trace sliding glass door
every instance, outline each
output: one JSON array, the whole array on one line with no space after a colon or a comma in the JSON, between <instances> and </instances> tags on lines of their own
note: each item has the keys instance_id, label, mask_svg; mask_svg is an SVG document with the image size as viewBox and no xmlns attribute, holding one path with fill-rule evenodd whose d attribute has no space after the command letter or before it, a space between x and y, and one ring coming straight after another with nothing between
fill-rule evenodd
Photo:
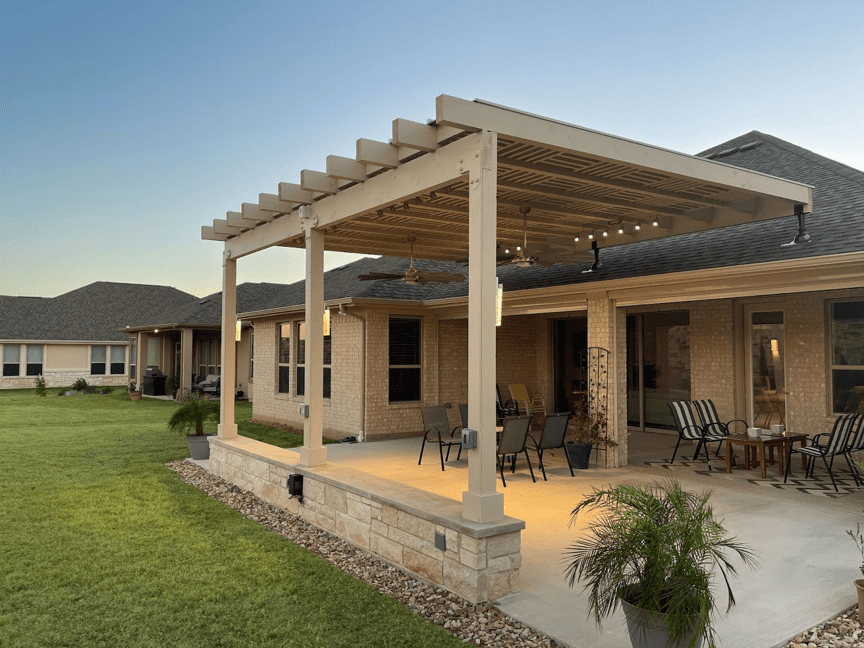
<instances>
[{"instance_id":1,"label":"sliding glass door","mask_svg":"<svg viewBox=\"0 0 864 648\"><path fill-rule=\"evenodd\" d=\"M749 419L755 427L767 428L774 424L785 424L786 409L784 312L780 310L761 310L756 307L752 307L748 309L749 337L748 373L751 378L749 393Z\"/></svg>"}]
</instances>

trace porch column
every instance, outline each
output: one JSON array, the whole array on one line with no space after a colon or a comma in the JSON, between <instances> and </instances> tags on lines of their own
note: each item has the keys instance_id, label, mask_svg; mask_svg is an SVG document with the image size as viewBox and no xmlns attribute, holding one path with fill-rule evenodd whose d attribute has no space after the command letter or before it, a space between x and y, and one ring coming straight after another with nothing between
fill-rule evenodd
<instances>
[{"instance_id":1,"label":"porch column","mask_svg":"<svg viewBox=\"0 0 864 648\"><path fill-rule=\"evenodd\" d=\"M149 335L142 330L138 335L136 354L136 375L134 378L138 391L143 391L143 378L146 372L146 364L148 355L147 350Z\"/></svg>"},{"instance_id":2,"label":"porch column","mask_svg":"<svg viewBox=\"0 0 864 648\"><path fill-rule=\"evenodd\" d=\"M234 420L234 387L236 383L236 364L235 341L236 309L236 259L229 258L227 250L223 257L222 321L221 338L220 420L218 428L218 437L224 439L237 437L237 426Z\"/></svg>"},{"instance_id":3,"label":"porch column","mask_svg":"<svg viewBox=\"0 0 864 648\"><path fill-rule=\"evenodd\" d=\"M468 361L469 383L468 393L469 415L469 428L478 430L478 448L467 451L469 464L468 491L463 493L462 516L476 522L494 522L504 518L504 495L497 492L496 473L496 418L495 414L496 350L495 303L496 295L497 169L497 134L484 131L476 158L467 163L469 176L469 328Z\"/></svg>"},{"instance_id":4,"label":"porch column","mask_svg":"<svg viewBox=\"0 0 864 648\"><path fill-rule=\"evenodd\" d=\"M306 263L305 294L306 353L304 402L309 408L308 416L304 420L304 445L299 450L301 465L312 466L326 463L327 453L322 441L323 437L323 325L324 305L323 266L324 236L322 231L313 228L314 222L308 205L300 207L300 219L305 229Z\"/></svg>"},{"instance_id":5,"label":"porch column","mask_svg":"<svg viewBox=\"0 0 864 648\"><path fill-rule=\"evenodd\" d=\"M619 405L618 367L620 363L626 363L626 348L618 344L618 313L616 301L605 292L587 292L588 346L604 348L610 352L608 371L609 379L606 408L607 423L610 436L619 444L608 449L611 466L616 467L627 464L627 442L626 409L623 416L619 416ZM622 395L627 393L623 390Z\"/></svg>"},{"instance_id":6,"label":"porch column","mask_svg":"<svg viewBox=\"0 0 864 648\"><path fill-rule=\"evenodd\" d=\"M191 395L192 386L191 377L193 370L193 352L194 348L193 335L193 328L183 328L181 331L181 360L180 395Z\"/></svg>"}]
</instances>

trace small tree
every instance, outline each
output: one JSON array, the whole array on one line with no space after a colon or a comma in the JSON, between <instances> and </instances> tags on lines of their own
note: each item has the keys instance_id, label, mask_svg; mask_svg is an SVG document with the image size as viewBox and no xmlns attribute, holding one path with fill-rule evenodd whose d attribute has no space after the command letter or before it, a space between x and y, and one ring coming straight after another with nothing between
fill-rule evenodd
<instances>
[{"instance_id":1,"label":"small tree","mask_svg":"<svg viewBox=\"0 0 864 648\"><path fill-rule=\"evenodd\" d=\"M37 396L43 397L47 395L47 388L45 380L43 376L39 375L35 380L36 392Z\"/></svg>"},{"instance_id":2,"label":"small tree","mask_svg":"<svg viewBox=\"0 0 864 648\"><path fill-rule=\"evenodd\" d=\"M187 398L171 417L168 422L169 429L187 434L203 435L203 427L206 422L219 420L220 407L218 402L209 400L202 396L195 395Z\"/></svg>"}]
</instances>

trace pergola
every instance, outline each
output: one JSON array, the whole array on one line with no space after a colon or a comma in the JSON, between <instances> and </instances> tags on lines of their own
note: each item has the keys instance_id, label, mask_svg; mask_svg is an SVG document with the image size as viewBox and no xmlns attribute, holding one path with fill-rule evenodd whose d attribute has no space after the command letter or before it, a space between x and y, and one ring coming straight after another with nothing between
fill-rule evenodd
<instances>
[{"instance_id":1,"label":"pergola","mask_svg":"<svg viewBox=\"0 0 864 648\"><path fill-rule=\"evenodd\" d=\"M323 254L325 250L382 255L408 255L408 237L416 237L415 257L442 260L469 259L469 427L478 430L478 448L468 450L469 478L462 502L462 517L475 522L496 522L504 517L503 494L497 492L495 449L495 342L496 254L501 250L521 244L526 231L530 253L554 261L588 258L593 243L603 247L792 215L796 205L812 211L812 188L800 184L605 134L493 104L441 95L436 100L436 119L425 124L396 118L390 143L358 139L356 159L328 155L325 171L302 170L299 184L279 183L278 194L260 194L258 203L244 203L241 210L202 228L203 239L224 241L222 335L222 384L235 384L236 263L239 258L273 246L306 248L306 322L323 321ZM323 330L309 326L303 448L299 448L301 465L315 466L326 462L326 449L322 443ZM599 328L589 323L589 341L610 343L614 304L601 303ZM236 437L232 389L223 389L219 438Z\"/></svg>"}]
</instances>

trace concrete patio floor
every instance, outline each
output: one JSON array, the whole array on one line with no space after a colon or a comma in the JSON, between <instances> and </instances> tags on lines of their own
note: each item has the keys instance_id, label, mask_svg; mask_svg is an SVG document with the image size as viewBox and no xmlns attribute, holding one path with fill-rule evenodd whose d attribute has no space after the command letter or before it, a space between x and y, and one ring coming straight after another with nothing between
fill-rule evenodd
<instances>
[{"instance_id":1,"label":"concrete patio floor","mask_svg":"<svg viewBox=\"0 0 864 648\"><path fill-rule=\"evenodd\" d=\"M700 492L711 488L715 514L733 535L750 544L761 561L755 572L740 563L739 575L732 582L737 604L728 616L718 616L715 627L724 648L770 648L783 644L798 633L834 615L857 602L853 580L859 576L860 555L845 531L863 519L864 490L835 498L771 485L777 467L769 468L769 482L760 482L758 470L736 470L727 476L722 459L713 459L714 473L702 475L703 467L677 463L670 469L652 463L671 456L676 437L662 434L630 433L631 466L618 469L592 467L571 478L563 456L546 457L548 481L544 482L532 454L538 481L533 484L523 458L515 474L507 473L507 488L498 487L505 493L505 513L527 522L522 537L521 591L495 602L505 613L572 647L624 648L630 644L620 611L599 631L587 615L587 597L579 586L571 590L564 581L562 558L566 547L586 530L585 521L568 527L570 510L594 487L629 481L652 481L674 476L688 489ZM467 460L455 461L453 455L442 473L436 447L427 448L422 467L417 465L421 439L411 438L384 442L328 445L328 460L461 501L462 493L467 487ZM720 583L716 593L720 609L725 610L726 598ZM797 461L792 470L800 477L802 472Z\"/></svg>"}]
</instances>

